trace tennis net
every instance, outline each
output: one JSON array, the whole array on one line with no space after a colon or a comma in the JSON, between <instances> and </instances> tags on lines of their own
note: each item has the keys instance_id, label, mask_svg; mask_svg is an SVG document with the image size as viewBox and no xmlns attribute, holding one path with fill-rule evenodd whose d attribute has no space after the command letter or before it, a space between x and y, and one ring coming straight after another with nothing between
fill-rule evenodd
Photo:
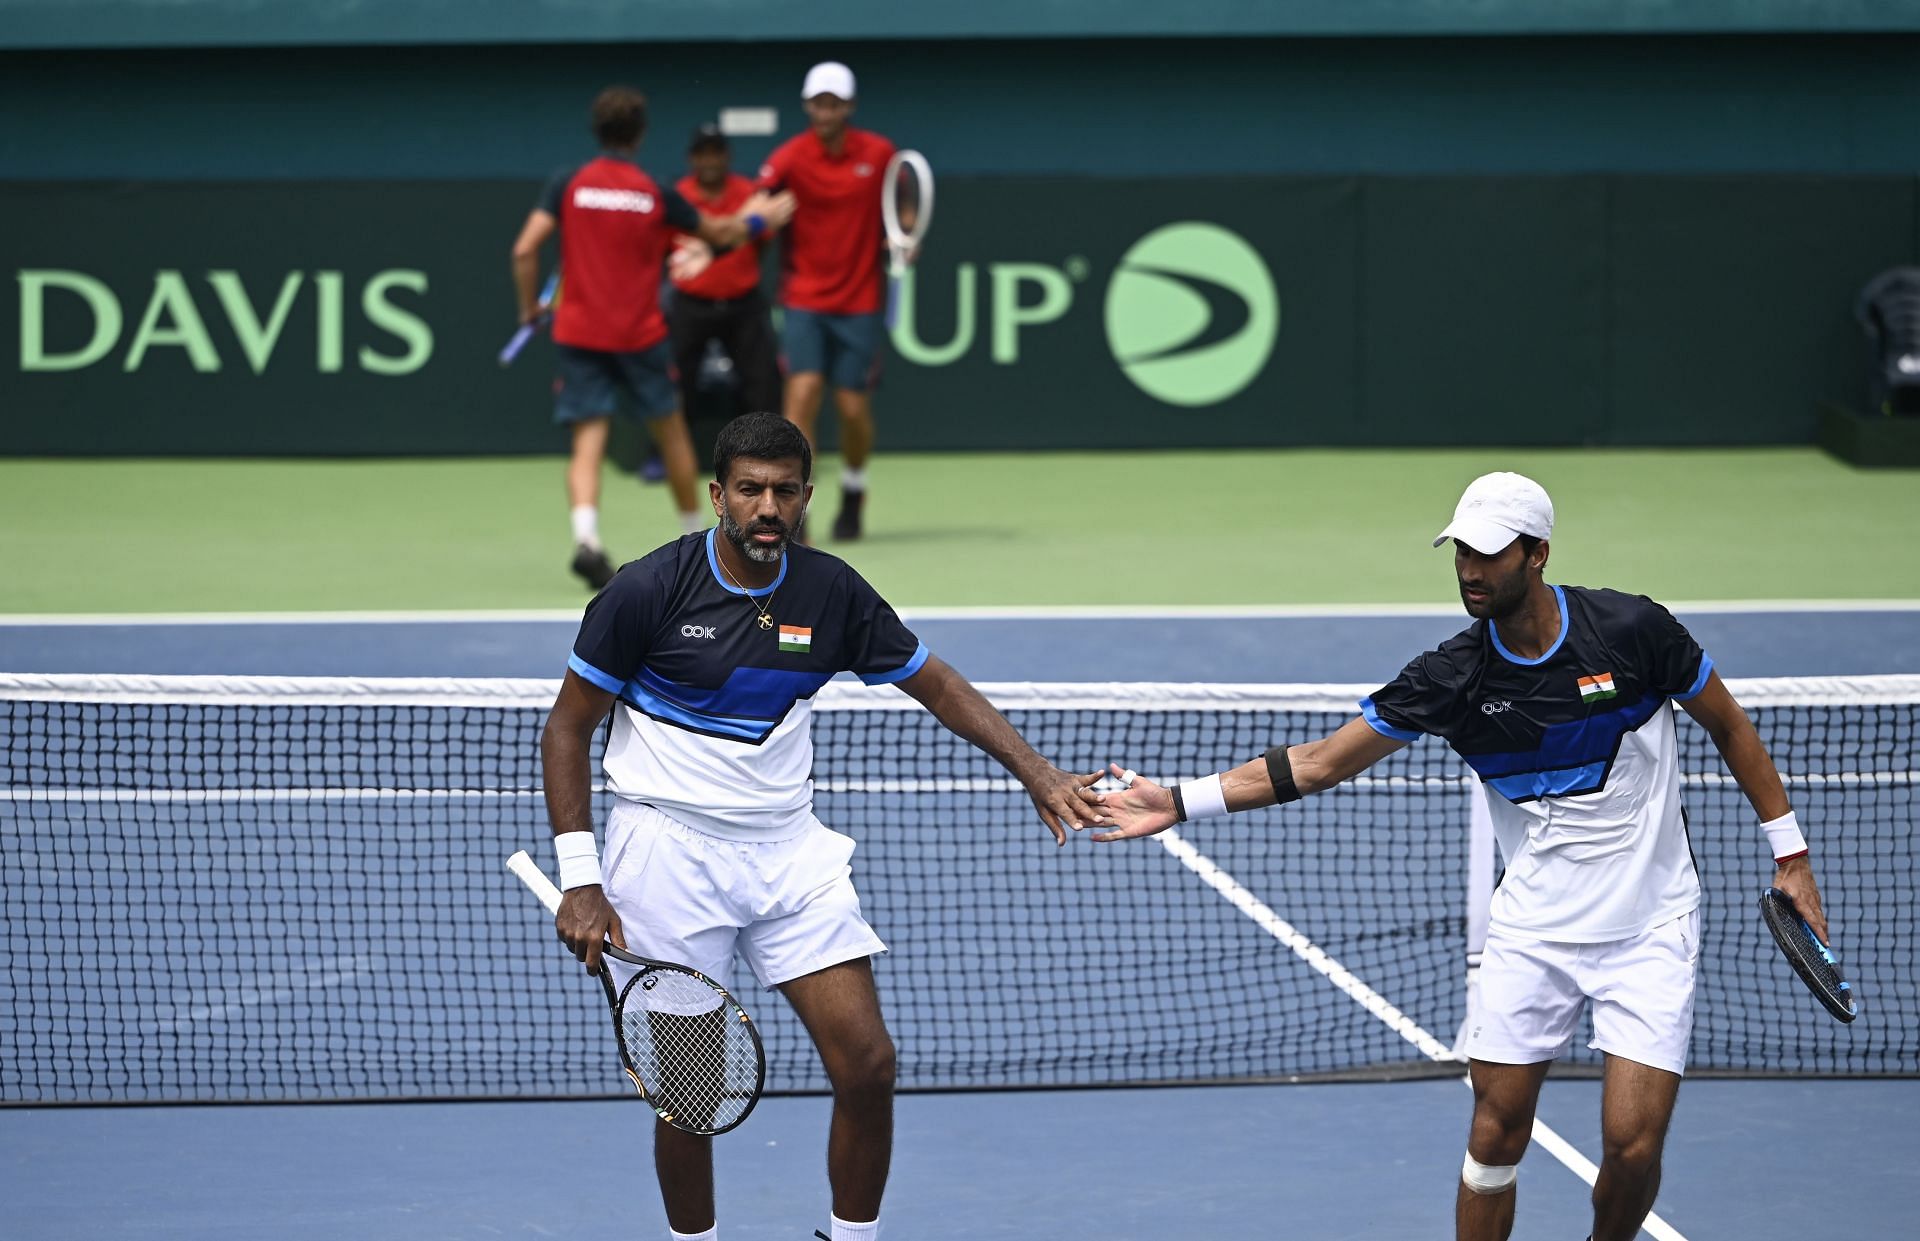
<instances>
[{"instance_id":1,"label":"tennis net","mask_svg":"<svg viewBox=\"0 0 1920 1241\"><path fill-rule=\"evenodd\" d=\"M583 1096L623 1092L603 999L502 864L516 848L549 857L536 740L554 691L552 682L0 676L0 927L0 1101L11 1103ZM875 965L906 1090L1455 1073L1450 1044L1466 1008L1469 776L1440 742L1413 745L1347 785L1293 806L1193 824L1146 841L1056 849L1017 783L896 691L834 682L818 697L816 812L853 837L864 910L893 950ZM1810 833L1838 948L1862 995L1863 1016L1844 1028L1819 1011L1778 957L1753 907L1770 871L1755 820L1700 729L1680 726L1693 846L1708 893L1695 1070L1759 1073L1920 1073L1920 963L1915 960L1915 736L1920 677L1734 682L1779 764ZM1351 718L1365 686L1001 685L983 687L1039 750L1067 769L1092 770L1116 758L1155 778L1188 777L1243 762L1276 741L1317 737ZM738 969L733 981L768 1038L770 1090L824 1090L821 1071L789 1009Z\"/></svg>"}]
</instances>

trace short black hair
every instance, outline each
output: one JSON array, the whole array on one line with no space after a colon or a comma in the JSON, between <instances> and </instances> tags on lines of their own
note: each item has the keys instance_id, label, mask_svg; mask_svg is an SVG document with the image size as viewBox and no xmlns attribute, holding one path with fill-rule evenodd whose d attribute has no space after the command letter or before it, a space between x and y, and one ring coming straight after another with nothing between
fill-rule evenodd
<instances>
[{"instance_id":1,"label":"short black hair","mask_svg":"<svg viewBox=\"0 0 1920 1241\"><path fill-rule=\"evenodd\" d=\"M609 86L595 100L591 111L593 132L601 146L609 148L624 148L637 146L647 127L647 108L644 94L632 88L623 86Z\"/></svg>"},{"instance_id":2,"label":"short black hair","mask_svg":"<svg viewBox=\"0 0 1920 1241\"><path fill-rule=\"evenodd\" d=\"M724 487L730 466L736 458L771 461L797 459L801 462L803 482L811 481L812 451L806 438L795 425L780 414L756 412L738 416L725 425L716 439L713 456L715 477Z\"/></svg>"},{"instance_id":3,"label":"short black hair","mask_svg":"<svg viewBox=\"0 0 1920 1241\"><path fill-rule=\"evenodd\" d=\"M1522 548L1524 556L1530 558L1533 551L1544 541L1540 538L1520 533L1517 537Z\"/></svg>"}]
</instances>

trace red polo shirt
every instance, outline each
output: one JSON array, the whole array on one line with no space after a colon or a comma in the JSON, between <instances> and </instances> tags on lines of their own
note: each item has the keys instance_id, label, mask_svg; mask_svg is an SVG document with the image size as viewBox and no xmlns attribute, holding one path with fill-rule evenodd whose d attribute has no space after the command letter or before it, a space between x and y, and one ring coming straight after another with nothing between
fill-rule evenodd
<instances>
[{"instance_id":1,"label":"red polo shirt","mask_svg":"<svg viewBox=\"0 0 1920 1241\"><path fill-rule=\"evenodd\" d=\"M668 332L659 304L659 286L672 231L698 229L699 216L676 191L662 189L631 160L604 154L576 170L555 175L539 204L560 223L561 288L552 328L553 340L564 345L609 352L628 352L648 349L663 340Z\"/></svg>"},{"instance_id":2,"label":"red polo shirt","mask_svg":"<svg viewBox=\"0 0 1920 1241\"><path fill-rule=\"evenodd\" d=\"M884 302L881 196L885 169L895 150L893 143L876 133L847 127L840 154L832 156L810 128L779 147L760 170L759 186L790 190L797 199L795 215L783 231L781 301L786 307L822 313L850 314L879 312Z\"/></svg>"},{"instance_id":3,"label":"red polo shirt","mask_svg":"<svg viewBox=\"0 0 1920 1241\"><path fill-rule=\"evenodd\" d=\"M759 287L761 276L761 243L749 242L714 258L704 271L692 279L675 281L675 287L690 296L715 300L730 300L745 296ZM755 191L754 183L740 174L729 174L718 197L708 198L693 175L684 176L676 185L676 191L703 215L731 216L737 213Z\"/></svg>"}]
</instances>

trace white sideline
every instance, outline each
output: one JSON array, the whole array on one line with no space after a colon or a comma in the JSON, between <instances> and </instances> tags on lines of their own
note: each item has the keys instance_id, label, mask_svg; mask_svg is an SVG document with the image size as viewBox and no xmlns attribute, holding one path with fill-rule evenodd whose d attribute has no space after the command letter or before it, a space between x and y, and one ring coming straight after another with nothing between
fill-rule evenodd
<instances>
[{"instance_id":1,"label":"white sideline","mask_svg":"<svg viewBox=\"0 0 1920 1241\"><path fill-rule=\"evenodd\" d=\"M1170 827L1155 838L1188 869L1337 988L1382 1021L1427 1057L1438 1062L1458 1062L1452 1050L1365 984ZM1599 1175L1596 1165L1536 1116L1531 1139L1591 1187ZM1658 1241L1687 1241L1686 1237L1655 1213L1649 1212L1642 1229Z\"/></svg>"}]
</instances>

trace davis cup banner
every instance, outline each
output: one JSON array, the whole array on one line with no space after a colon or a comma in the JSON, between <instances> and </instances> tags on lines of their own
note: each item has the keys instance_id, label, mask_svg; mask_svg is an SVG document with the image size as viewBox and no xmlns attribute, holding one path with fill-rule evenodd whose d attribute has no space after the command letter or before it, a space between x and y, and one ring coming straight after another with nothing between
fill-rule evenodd
<instances>
[{"instance_id":1,"label":"davis cup banner","mask_svg":"<svg viewBox=\"0 0 1920 1241\"><path fill-rule=\"evenodd\" d=\"M1817 399L1843 399L1861 384L1859 331L1849 313L1859 281L1911 248L1912 179L1623 178L1573 177L943 178L936 224L902 290L875 399L883 451L1386 445L1805 442ZM0 454L485 454L559 452L565 439L551 423L552 345L542 336L509 368L494 359L516 325L506 255L540 186L527 182L0 183ZM1736 274L1769 272L1730 304Z\"/></svg>"},{"instance_id":2,"label":"davis cup banner","mask_svg":"<svg viewBox=\"0 0 1920 1241\"><path fill-rule=\"evenodd\" d=\"M515 325L505 252L539 187L533 183L12 184L0 188L10 287L0 299L0 452L107 454L451 454L555 451L563 442L549 422L552 351L542 342L505 370L493 359ZM1270 257L1251 238L1326 237L1327 193L1311 190L1276 216L1276 202L1194 218L1195 198L1159 183L1103 183L1104 214L1079 209L1085 183L1020 186L958 180L944 186L940 227L904 293L877 399L886 447L972 449L1287 442L1285 409L1325 398L1305 374L1319 370L1322 390L1345 380L1329 355L1344 327L1329 335L1308 316L1291 343L1282 332L1282 289ZM1007 211L1030 223L1008 230Z\"/></svg>"}]
</instances>

